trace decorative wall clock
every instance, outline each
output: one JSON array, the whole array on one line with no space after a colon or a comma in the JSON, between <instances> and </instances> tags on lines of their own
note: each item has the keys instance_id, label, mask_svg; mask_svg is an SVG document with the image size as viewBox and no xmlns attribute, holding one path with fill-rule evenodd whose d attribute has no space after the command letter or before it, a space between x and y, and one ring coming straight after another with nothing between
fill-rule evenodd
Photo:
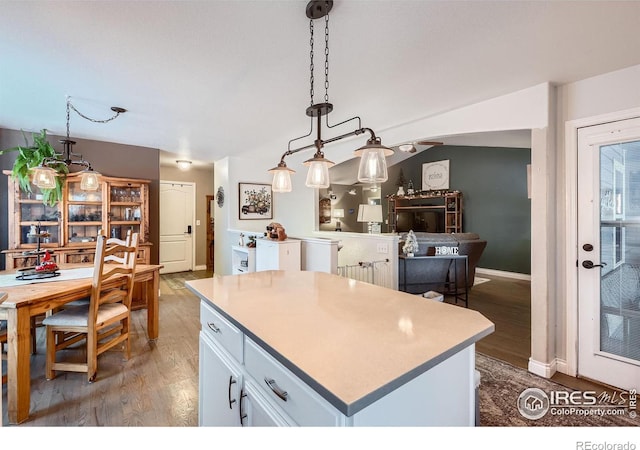
<instances>
[{"instance_id":1,"label":"decorative wall clock","mask_svg":"<svg viewBox=\"0 0 640 450\"><path fill-rule=\"evenodd\" d=\"M220 186L217 191L216 198L217 203L218 207L222 207L224 203L224 190L222 186Z\"/></svg>"}]
</instances>

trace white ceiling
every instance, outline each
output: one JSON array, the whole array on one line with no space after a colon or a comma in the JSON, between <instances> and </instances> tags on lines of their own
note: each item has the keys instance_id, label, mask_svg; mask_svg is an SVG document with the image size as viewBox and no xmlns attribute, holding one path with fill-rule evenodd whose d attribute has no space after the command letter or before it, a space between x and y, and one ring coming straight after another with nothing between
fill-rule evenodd
<instances>
[{"instance_id":1,"label":"white ceiling","mask_svg":"<svg viewBox=\"0 0 640 450\"><path fill-rule=\"evenodd\" d=\"M226 155L272 157L275 165L290 139L307 133L309 123L304 111L309 104L309 20L305 15L305 1L0 1L0 128L38 130L45 127L53 134L65 135L65 103L67 94L80 111L94 118L108 118L111 106L122 106L129 111L109 124L96 124L71 115L71 136L157 148L200 162L212 162ZM640 63L640 2L586 1L370 1L336 0L330 15L330 100L334 105L333 124L358 114L367 128L385 129L545 82L564 84ZM324 99L324 20L316 20L316 103ZM426 130L424 136L406 136L407 141L430 138ZM177 155L162 156L173 164Z\"/></svg>"}]
</instances>

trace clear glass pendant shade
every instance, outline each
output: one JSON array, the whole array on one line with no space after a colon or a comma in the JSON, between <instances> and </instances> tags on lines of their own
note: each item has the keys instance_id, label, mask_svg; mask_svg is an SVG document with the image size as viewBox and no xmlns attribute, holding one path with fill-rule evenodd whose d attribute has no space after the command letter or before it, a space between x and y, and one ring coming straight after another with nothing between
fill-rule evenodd
<instances>
[{"instance_id":1,"label":"clear glass pendant shade","mask_svg":"<svg viewBox=\"0 0 640 450\"><path fill-rule=\"evenodd\" d=\"M283 162L281 166L280 164L274 168L269 170L268 172L273 174L272 187L273 192L292 192L292 183L290 174L296 172L286 166Z\"/></svg>"},{"instance_id":2,"label":"clear glass pendant shade","mask_svg":"<svg viewBox=\"0 0 640 450\"><path fill-rule=\"evenodd\" d=\"M361 158L357 178L359 182L366 183L381 183L387 181L388 177L387 167L384 148L380 146L381 147L375 147L363 148L361 151Z\"/></svg>"},{"instance_id":3,"label":"clear glass pendant shade","mask_svg":"<svg viewBox=\"0 0 640 450\"><path fill-rule=\"evenodd\" d=\"M328 188L330 184L329 175L329 171L328 173L329 166L326 162L322 161L312 161L309 163L309 167L305 184L307 187L314 188Z\"/></svg>"}]
</instances>

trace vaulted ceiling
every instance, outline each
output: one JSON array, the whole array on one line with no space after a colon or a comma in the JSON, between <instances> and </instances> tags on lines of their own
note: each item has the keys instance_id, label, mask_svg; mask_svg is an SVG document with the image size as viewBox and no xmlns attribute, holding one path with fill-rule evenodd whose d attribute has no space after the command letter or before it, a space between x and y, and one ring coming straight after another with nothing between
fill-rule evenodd
<instances>
[{"instance_id":1,"label":"vaulted ceiling","mask_svg":"<svg viewBox=\"0 0 640 450\"><path fill-rule=\"evenodd\" d=\"M275 163L291 138L306 134L310 125L304 111L309 104L309 20L305 14L306 1L0 1L0 128L35 130L46 128L53 134L65 135L65 104L67 94L79 110L94 118L109 117L111 105L127 108L128 113L108 124L97 124L71 116L71 136L151 147L199 161L212 162L228 154L247 157L271 155ZM382 130L545 82L564 84L640 63L640 2L590 1L335 1L329 17L329 100L334 104L333 123L358 115L366 127ZM314 21L316 60L315 102L324 100L324 19ZM406 136L407 140L431 138L427 129L422 136Z\"/></svg>"}]
</instances>

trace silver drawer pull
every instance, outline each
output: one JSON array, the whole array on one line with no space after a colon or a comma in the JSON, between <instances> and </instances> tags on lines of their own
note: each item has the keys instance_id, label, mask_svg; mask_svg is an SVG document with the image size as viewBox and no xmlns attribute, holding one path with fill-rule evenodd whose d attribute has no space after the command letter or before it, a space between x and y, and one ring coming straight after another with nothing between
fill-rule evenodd
<instances>
[{"instance_id":1,"label":"silver drawer pull","mask_svg":"<svg viewBox=\"0 0 640 450\"><path fill-rule=\"evenodd\" d=\"M221 330L213 323L211 322L207 322L207 326L215 333L220 333Z\"/></svg>"},{"instance_id":2,"label":"silver drawer pull","mask_svg":"<svg viewBox=\"0 0 640 450\"><path fill-rule=\"evenodd\" d=\"M286 401L287 401L288 393L279 387L274 379L270 379L266 377L264 379L266 383L269 387L281 400Z\"/></svg>"}]
</instances>

